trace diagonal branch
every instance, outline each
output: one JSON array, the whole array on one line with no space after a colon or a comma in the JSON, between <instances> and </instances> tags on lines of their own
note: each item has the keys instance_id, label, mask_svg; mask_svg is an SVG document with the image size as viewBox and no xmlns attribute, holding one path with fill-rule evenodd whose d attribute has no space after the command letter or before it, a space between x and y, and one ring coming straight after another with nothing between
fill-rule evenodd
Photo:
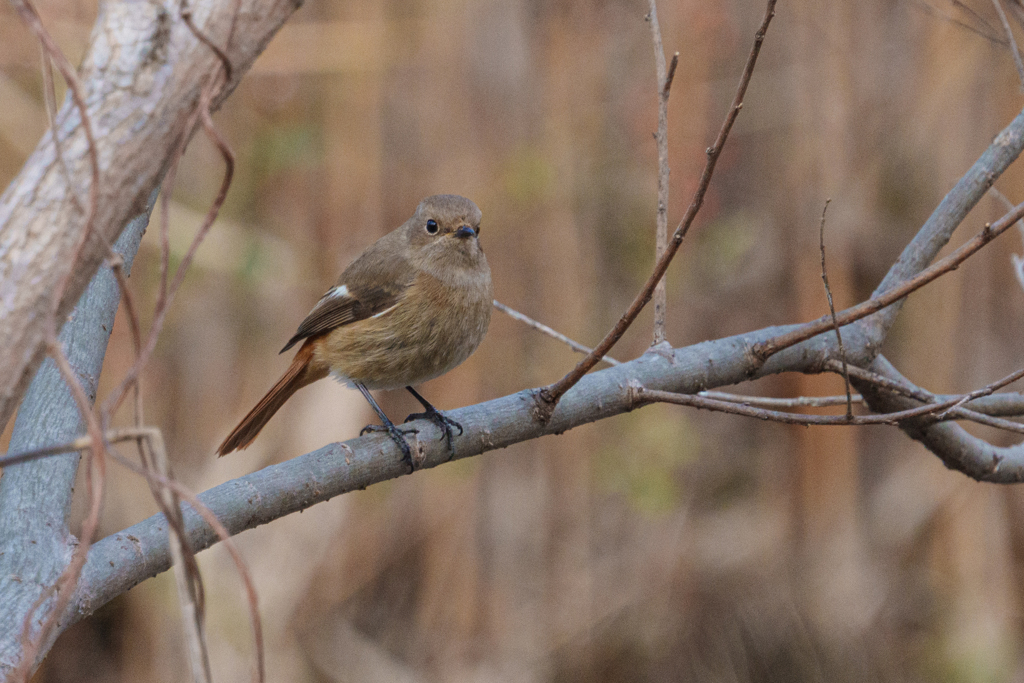
<instances>
[{"instance_id":1,"label":"diagonal branch","mask_svg":"<svg viewBox=\"0 0 1024 683\"><path fill-rule=\"evenodd\" d=\"M948 242L956 229L1002 174L1019 156L1024 149L1024 111L1021 111L995 138L978 159L942 200L888 272L873 294L874 298L902 284L922 271ZM861 325L869 328L877 346L881 345L902 307L902 301L872 317Z\"/></svg>"},{"instance_id":2,"label":"diagonal branch","mask_svg":"<svg viewBox=\"0 0 1024 683\"><path fill-rule=\"evenodd\" d=\"M657 262L653 272L626 312L596 348L570 372L560 380L537 391L535 395L536 411L534 417L542 422L549 420L561 397L598 363L632 324L643 308L649 302L658 283L663 277L701 207L717 163L728 136L742 106L744 97L769 25L774 15L775 0L768 0L765 16L757 32L733 101L714 144L707 149L707 160L700 181L685 215L676 229L666 251Z\"/></svg>"},{"instance_id":3,"label":"diagonal branch","mask_svg":"<svg viewBox=\"0 0 1024 683\"><path fill-rule=\"evenodd\" d=\"M733 384L759 376L786 371L820 371L825 360L834 352L835 335L823 336L782 352L762 365L753 362L748 350L753 344L783 332L776 327L660 353L649 353L632 361L587 375L564 396L546 424L533 419L533 389L450 412L464 426L464 435L455 441L455 459L469 457L549 434L553 434L641 407L642 403L635 387L686 393ZM342 494L408 473L394 444L386 435L375 434L328 446L215 487L199 496L233 535ZM166 524L159 515L96 543L85 568L78 597L68 620L78 620L139 582L168 569L170 561ZM434 467L448 460L448 451L432 421L415 422L417 445L425 467ZM189 509L184 516L189 541L197 552L217 542L215 533ZM863 334L854 329L845 341L851 363L870 363Z\"/></svg>"},{"instance_id":4,"label":"diagonal branch","mask_svg":"<svg viewBox=\"0 0 1024 683\"><path fill-rule=\"evenodd\" d=\"M0 481L0 565L0 624L8 625L0 629L0 675L5 671L5 665L20 661L18 642L20 619L45 586L52 585L70 561L74 541L67 526L72 490L79 463L78 453L50 459L44 463L34 463L5 468ZM63 443L83 432L84 422L77 406L53 361L48 361L41 368L31 385L16 419L10 445L11 450L22 451ZM119 298L119 284L110 272L102 271L95 276L61 335L71 366L90 396L94 395ZM123 268L128 273L149 218L148 210L130 222L114 247L123 257ZM155 200L155 193L150 197L149 210Z\"/></svg>"},{"instance_id":5,"label":"diagonal branch","mask_svg":"<svg viewBox=\"0 0 1024 683\"><path fill-rule=\"evenodd\" d=\"M986 224L978 234L951 254L894 287L875 294L872 298L832 316L827 315L799 327L793 331L757 345L752 352L760 360L765 360L780 351L838 326L844 326L880 312L883 317L899 306L908 295L953 270L1024 217L1024 203L1021 203L993 224Z\"/></svg>"},{"instance_id":6,"label":"diagonal branch","mask_svg":"<svg viewBox=\"0 0 1024 683\"><path fill-rule=\"evenodd\" d=\"M88 222L76 206L75 196L83 196L91 174L82 116L67 102L55 120L54 135L45 136L14 181L0 197L0 349L0 426L7 422L43 357L46 330L54 318L52 295L66 279L67 284L56 311L56 320L66 317L106 255L103 241L114 241L129 219L140 212L162 175L174 147L173 141L194 134L186 125L204 84L196 75L209 73L218 59L177 17L178 0L158 2L104 4L89 50L78 72L89 120L93 122L99 170L103 180L91 225L101 240L82 241ZM298 0L242 0L238 9L238 26L227 53L233 66L232 79L213 102L213 109L231 92L276 31L298 6ZM191 4L193 21L209 34L211 26L229 26L236 3L197 0ZM57 163L55 140L59 140L65 165ZM74 258L79 243L84 244L80 259Z\"/></svg>"},{"instance_id":7,"label":"diagonal branch","mask_svg":"<svg viewBox=\"0 0 1024 683\"><path fill-rule=\"evenodd\" d=\"M1007 447L994 446L970 434L962 426L952 423L930 424L926 421L916 424L912 422L901 426L907 435L920 442L943 461L948 468L960 471L976 480L997 483L1007 483L1024 481L1024 444ZM878 391L872 385L854 380L854 384L862 393L872 409L878 411L889 411L902 410L914 406L917 401L884 391ZM884 357L879 356L871 366L871 370L890 379L913 386Z\"/></svg>"}]
</instances>

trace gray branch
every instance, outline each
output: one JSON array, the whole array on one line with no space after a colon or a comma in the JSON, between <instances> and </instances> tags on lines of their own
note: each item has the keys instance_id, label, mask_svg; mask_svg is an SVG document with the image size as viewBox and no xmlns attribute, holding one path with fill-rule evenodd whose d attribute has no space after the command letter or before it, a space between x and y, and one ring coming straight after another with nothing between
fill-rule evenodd
<instances>
[{"instance_id":1,"label":"gray branch","mask_svg":"<svg viewBox=\"0 0 1024 683\"><path fill-rule=\"evenodd\" d=\"M470 457L550 434L559 434L578 426L640 408L636 387L691 393L780 372L817 371L834 350L835 333L824 334L774 356L761 367L748 351L755 343L790 330L795 326L770 328L674 350L662 344L638 359L586 376L563 397L549 422L541 423L534 414L536 404L531 389L448 413L464 427L464 436L455 439L456 459ZM334 444L241 477L204 492L199 497L234 535L339 495L407 474L398 449L386 434L374 434ZM78 620L142 581L170 568L169 544L165 517L159 514L96 543L91 550L68 622ZM443 464L449 455L435 424L423 420L415 422L422 469ZM218 540L211 528L192 510L185 507L185 528L195 551L210 547ZM871 359L859 334L854 334L848 352L851 363L867 364Z\"/></svg>"},{"instance_id":2,"label":"gray branch","mask_svg":"<svg viewBox=\"0 0 1024 683\"><path fill-rule=\"evenodd\" d=\"M835 334L828 332L773 356L760 366L749 351L754 345L797 327L773 327L675 350L662 345L634 361L588 375L564 397L548 423L536 419L533 389L452 412L467 431L456 443L456 458L468 457L548 434L555 434L638 407L635 386L690 394L780 372L821 372L825 361L836 357ZM200 497L234 534L352 490L400 476L405 472L393 443L382 435L373 435L326 447L216 487ZM905 250L877 291L883 291L909 278L928 265L977 201L1024 148L1024 111L997 138L947 196ZM79 619L130 587L167 569L170 561L164 519L158 515L97 543L91 552L70 620ZM940 457L970 475L997 482L1024 481L1024 459L1003 456L994 469L992 447L981 441L960 439L954 444L936 437L925 442L940 451ZM862 367L870 366L898 308L898 304L847 329L849 363ZM435 426L425 422L418 425L423 468L437 466L447 457ZM192 511L186 511L187 531L197 551L217 542L212 530ZM941 424L924 428L905 426L911 437L962 432L956 425Z\"/></svg>"},{"instance_id":3,"label":"gray branch","mask_svg":"<svg viewBox=\"0 0 1024 683\"><path fill-rule=\"evenodd\" d=\"M996 136L991 144L944 198L904 250L875 291L876 295L893 288L911 278L927 267L951 238L956 229L1002 174L1018 157L1024 149L1024 110ZM902 301L864 320L862 325L871 328L877 344L881 345L902 307Z\"/></svg>"},{"instance_id":4,"label":"gray branch","mask_svg":"<svg viewBox=\"0 0 1024 683\"><path fill-rule=\"evenodd\" d=\"M112 237L154 188L167 158L151 150L169 151L180 134L181 114L196 103L196 77L216 62L174 18L178 3L166 0L166 4L105 4L90 55L82 69L83 79L97 88L88 101L133 107L97 112L111 128L100 131L105 182L97 228ZM452 412L466 430L456 441L456 458L469 457L640 408L637 388L694 393L780 372L820 372L836 354L834 332L825 333L759 363L750 350L756 344L797 327L772 327L675 350L663 344L636 360L589 375L563 397L549 422L537 420L533 389ZM77 114L66 106L57 124L73 175L71 190L57 170L51 143L45 140L0 202L0 344L8 353L0 358L0 425L5 421L40 357L40 312L46 310L45 288L61 280L67 259L84 226L70 194L87 186ZM20 626L29 605L65 566L74 541L67 532L66 515L77 455L7 469L0 492L0 610L0 674L18 660ZM200 497L234 534L328 499L406 473L390 438L377 434L329 446L213 488ZM171 563L165 521L157 515L93 545L76 594L58 632L148 577L166 570ZM937 208L879 286L881 292L919 273L948 241L953 231L1024 147L1024 111L995 140ZM929 425L914 423L903 427L954 467L985 481L1007 482L1024 480L1024 457L1012 450L995 448L949 424ZM55 398L62 387L40 374L39 396L25 402L14 449L69 439L80 431L78 416L57 418ZM295 3L246 0L232 55L237 79L295 7ZM848 362L898 376L876 354L900 308L898 304L844 330ZM93 393L105 345L69 331L64 341ZM434 467L446 460L447 452L433 423L417 423L421 467ZM97 57L95 45L123 37L134 24L117 15L141 8L153 12L141 35ZM190 509L185 509L186 531L196 551L211 546L217 540L211 529ZM99 264L99 251L91 251L74 277L62 311L69 307ZM212 29L224 26L219 3L192 1L196 20L209 18ZM42 235L38 261L18 261L31 235ZM876 409L888 409L888 398L861 387ZM136 91L155 99L144 107L124 95ZM81 314L82 322L95 334L99 314ZM46 275L22 290L27 273ZM38 554L21 554L33 540L40 546ZM160 124L134 118L149 110ZM156 31L160 22L170 21L171 33Z\"/></svg>"},{"instance_id":5,"label":"gray branch","mask_svg":"<svg viewBox=\"0 0 1024 683\"><path fill-rule=\"evenodd\" d=\"M176 0L101 3L88 51L78 72L94 135L100 175L92 229L113 243L129 220L144 209L148 197L160 181L183 136L189 138L195 129L187 129L206 80L221 63L213 51L196 37L178 15L183 5ZM0 429L7 423L43 358L45 335L52 316L55 290L69 277L57 311L58 319L69 314L106 254L102 240L89 240L76 260L76 251L87 228L89 187L93 181L82 113L67 101L13 183L0 196L0 350ZM213 105L217 105L230 93L285 20L301 4L300 0L241 0L237 3L212 0L192 0L188 5L194 22L213 43L222 46L233 67L231 78ZM57 136L63 163L57 161Z\"/></svg>"},{"instance_id":6,"label":"gray branch","mask_svg":"<svg viewBox=\"0 0 1024 683\"><path fill-rule=\"evenodd\" d=\"M13 668L20 659L20 639L24 617L46 587L52 586L70 561L75 542L68 529L68 517L80 455L75 453L7 467L0 480L0 596L0 672ZM120 298L120 288L110 269L103 269L96 273L60 334L60 341L72 368L91 400L95 400L98 380ZM84 433L84 423L78 407L54 362L48 358L36 374L18 412L9 448L13 453L66 443ZM149 220L149 213L157 195L153 191L146 211L129 222L114 247L124 260L124 270L128 273Z\"/></svg>"},{"instance_id":7,"label":"gray branch","mask_svg":"<svg viewBox=\"0 0 1024 683\"><path fill-rule=\"evenodd\" d=\"M931 424L926 420L913 420L902 426L904 431L939 457L948 468L962 472L977 480L995 483L1016 483L1024 481L1024 443L1006 447L998 447L968 433L963 427L951 422ZM870 407L877 412L892 412L916 407L922 403L909 398L878 391L875 387L855 381ZM879 374L910 386L915 386L894 368L886 358L879 356L869 368Z\"/></svg>"}]
</instances>

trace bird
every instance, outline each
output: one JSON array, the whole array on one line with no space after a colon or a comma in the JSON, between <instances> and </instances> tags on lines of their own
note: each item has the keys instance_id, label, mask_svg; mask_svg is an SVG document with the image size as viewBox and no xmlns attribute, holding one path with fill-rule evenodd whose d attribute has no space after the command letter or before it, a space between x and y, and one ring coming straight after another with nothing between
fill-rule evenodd
<instances>
[{"instance_id":1,"label":"bird","mask_svg":"<svg viewBox=\"0 0 1024 683\"><path fill-rule=\"evenodd\" d=\"M481 212L475 203L459 195L444 194L427 197L417 206L411 218L367 248L342 273L334 286L315 304L280 353L300 344L290 365L281 378L230 433L216 450L219 456L248 447L279 408L300 388L331 375L359 390L377 414L382 425L369 425L360 432L385 431L400 449L404 463L414 470L411 452L404 435L416 430L397 428L373 398L369 390L406 388L425 410L406 419L428 418L439 426L448 446L449 460L454 456L454 429L463 434L462 426L432 405L413 388L460 365L476 350L486 333L490 320L493 298L490 269L479 243Z\"/></svg>"}]
</instances>

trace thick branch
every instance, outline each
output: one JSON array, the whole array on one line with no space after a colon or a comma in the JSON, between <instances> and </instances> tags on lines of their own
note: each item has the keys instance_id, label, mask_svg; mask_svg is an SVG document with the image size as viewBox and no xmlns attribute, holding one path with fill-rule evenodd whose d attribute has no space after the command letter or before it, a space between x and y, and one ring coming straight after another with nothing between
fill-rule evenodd
<instances>
[{"instance_id":1,"label":"thick branch","mask_svg":"<svg viewBox=\"0 0 1024 683\"><path fill-rule=\"evenodd\" d=\"M643 404L634 387L690 393L784 371L819 371L830 354L834 354L835 334L826 334L780 353L761 366L748 351L754 344L786 331L782 328L767 328L755 332L703 343L665 353L650 353L627 363L587 375L561 399L549 422L542 423L532 418L534 408L533 389L448 413L462 424L466 433L455 441L456 458L465 458L549 434L555 434L637 408ZM215 487L199 496L232 533L239 533L333 497L407 474L394 443L385 435L375 434L334 444ZM68 622L80 619L138 583L168 569L170 562L166 522L159 514L93 545ZM434 423L418 420L418 444L424 460L420 467L433 467L445 462L449 454ZM190 509L185 513L185 524L192 546L198 551L216 543L215 533ZM862 336L855 332L846 341L850 363L868 363Z\"/></svg>"},{"instance_id":2,"label":"thick branch","mask_svg":"<svg viewBox=\"0 0 1024 683\"><path fill-rule=\"evenodd\" d=\"M670 352L649 353L633 361L587 375L563 397L547 423L532 419L534 407L533 389L450 412L465 428L464 436L456 440L456 458L469 457L549 434L558 433L640 407L644 402L636 388L692 393L786 371L818 372L837 351L835 335L829 332L778 353L762 364L749 352L754 345L795 328L772 327L749 333L702 343ZM229 531L236 534L329 499L407 473L396 448L387 436L375 434L328 446L221 485L200 495L200 499L215 513ZM77 621L140 582L170 568L170 558L165 519L157 515L94 544L67 624ZM1024 480L1024 460L1004 463L995 474L973 464L977 453L992 450L987 444L969 444L975 449L956 461L966 473L990 481L1007 482ZM422 420L416 424L421 469L445 463L448 453L436 425ZM192 545L198 551L217 543L216 534L191 510L185 510L185 526ZM846 341L849 362L857 366L869 363L874 354L863 331L854 327ZM953 425L940 425L927 430L960 429Z\"/></svg>"},{"instance_id":3,"label":"thick branch","mask_svg":"<svg viewBox=\"0 0 1024 683\"><path fill-rule=\"evenodd\" d=\"M1007 447L998 447L970 434L958 424L950 423L930 424L925 421L918 424L911 423L902 425L904 431L939 457L948 468L960 471L977 480L998 483L1016 483L1024 481L1024 444ZM878 411L888 411L901 410L919 405L915 400L876 390L871 384L854 381L871 408ZM880 355L871 366L871 370L888 378L907 384L912 384L896 370L885 358Z\"/></svg>"},{"instance_id":4,"label":"thick branch","mask_svg":"<svg viewBox=\"0 0 1024 683\"><path fill-rule=\"evenodd\" d=\"M68 563L75 541L66 527L80 454L75 453L4 468L0 484L0 567L0 673L15 667L21 658L21 626L24 615L46 587L52 585ZM86 391L94 398L107 344L120 297L120 290L114 275L106 268L96 274L60 335L65 354ZM54 363L49 359L39 369L19 410L9 449L18 452L66 442L84 432L84 423L78 407ZM123 257L125 273L129 272L149 217L148 211L130 221L114 248ZM150 199L150 210L156 193Z\"/></svg>"},{"instance_id":5,"label":"thick branch","mask_svg":"<svg viewBox=\"0 0 1024 683\"><path fill-rule=\"evenodd\" d=\"M219 60L212 50L197 39L180 18L178 0L165 0L161 3L102 3L90 48L79 71L96 140L101 179L93 225L98 233L113 242L125 224L145 206L181 136L193 134L185 125L195 108L204 80ZM58 163L53 136L48 133L0 199L0 349L0 426L6 423L43 356L43 346L54 291L66 277L68 285L58 310L58 320L68 314L106 254L97 239L86 245L80 263L71 263L85 228L85 213L74 197L87 195L91 175L80 113L67 101L57 117L54 128L65 164ZM242 0L235 22L234 38L225 50L233 65L232 80L220 95L225 98L297 5L299 0ZM192 19L213 40L225 43L235 3L198 0L190 4Z\"/></svg>"},{"instance_id":6,"label":"thick branch","mask_svg":"<svg viewBox=\"0 0 1024 683\"><path fill-rule=\"evenodd\" d=\"M874 298L899 286L922 271L948 242L955 230L998 178L1018 157L1024 149L1024 110L996 136L991 144L945 197L905 249L874 292ZM881 345L902 307L901 301L865 321L862 325L871 327L876 344Z\"/></svg>"}]
</instances>

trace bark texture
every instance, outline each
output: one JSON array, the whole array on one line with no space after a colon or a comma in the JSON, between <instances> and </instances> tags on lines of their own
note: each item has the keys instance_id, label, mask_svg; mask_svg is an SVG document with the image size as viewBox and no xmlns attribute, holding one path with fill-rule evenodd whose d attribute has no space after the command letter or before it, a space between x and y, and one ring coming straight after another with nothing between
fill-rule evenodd
<instances>
[{"instance_id":1,"label":"bark texture","mask_svg":"<svg viewBox=\"0 0 1024 683\"><path fill-rule=\"evenodd\" d=\"M180 16L180 4L176 0L103 2L79 75L96 146L100 176L91 229L111 244L130 219L144 210L147 199L160 180L182 136L194 133L186 129L207 78L213 74L219 58L193 34ZM91 178L89 151L81 114L68 97L57 117L53 130L45 135L18 176L0 198L0 349L0 426L6 424L43 357L43 342L55 311L58 320L68 315L106 254L103 240L89 239L76 261L75 255L87 227ZM232 63L231 78L215 105L230 93L277 30L299 5L296 0L202 0L191 3L192 21L216 45L222 47ZM64 292L57 291L66 280Z\"/></svg>"}]
</instances>

